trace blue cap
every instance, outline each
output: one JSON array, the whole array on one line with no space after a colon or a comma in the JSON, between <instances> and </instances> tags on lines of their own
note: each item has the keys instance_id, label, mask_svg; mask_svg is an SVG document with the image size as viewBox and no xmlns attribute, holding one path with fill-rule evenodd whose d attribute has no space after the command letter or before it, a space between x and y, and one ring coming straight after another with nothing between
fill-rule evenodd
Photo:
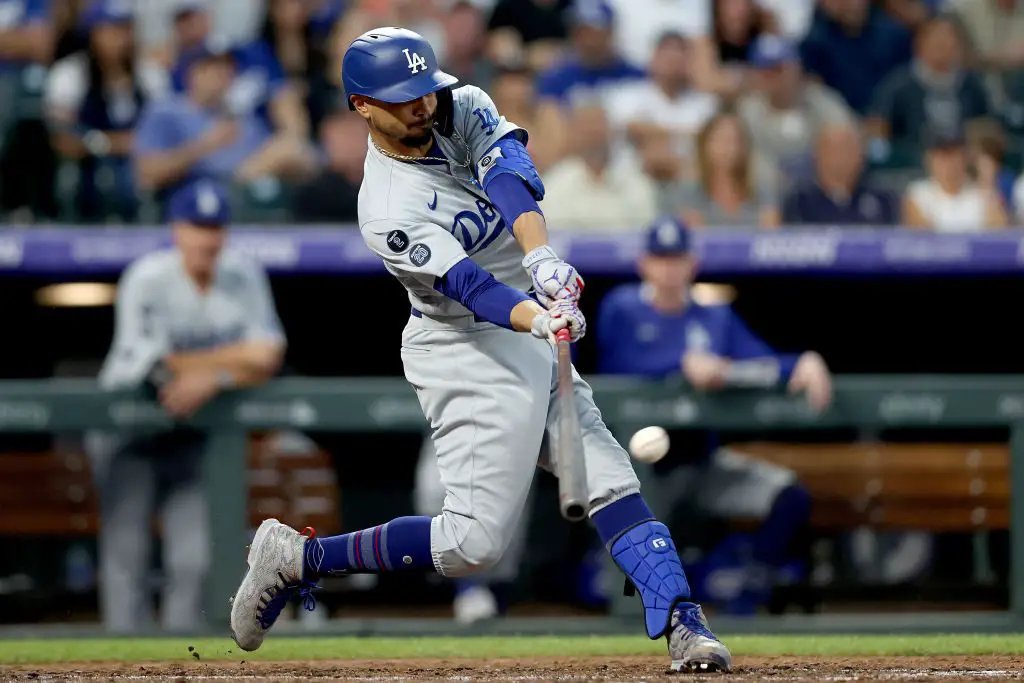
<instances>
[{"instance_id":1,"label":"blue cap","mask_svg":"<svg viewBox=\"0 0 1024 683\"><path fill-rule=\"evenodd\" d=\"M167 219L171 222L185 222L208 227L222 227L231 222L230 202L226 188L221 184L211 180L199 180L185 186L173 194L168 203L167 210Z\"/></svg>"},{"instance_id":2,"label":"blue cap","mask_svg":"<svg viewBox=\"0 0 1024 683\"><path fill-rule=\"evenodd\" d=\"M690 232L687 226L678 219L672 216L667 216L653 223L648 229L646 239L646 253L654 255L664 256L671 255L681 255L689 253L691 245Z\"/></svg>"},{"instance_id":3,"label":"blue cap","mask_svg":"<svg viewBox=\"0 0 1024 683\"><path fill-rule=\"evenodd\" d=\"M574 25L589 26L602 29L611 29L614 22L614 9L604 0L575 0L569 11L570 22Z\"/></svg>"},{"instance_id":4,"label":"blue cap","mask_svg":"<svg viewBox=\"0 0 1024 683\"><path fill-rule=\"evenodd\" d=\"M86 7L79 16L80 27L89 32L100 25L128 23L132 22L134 17L131 0L95 0Z\"/></svg>"},{"instance_id":5,"label":"blue cap","mask_svg":"<svg viewBox=\"0 0 1024 683\"><path fill-rule=\"evenodd\" d=\"M752 46L750 57L751 64L757 68L772 68L786 63L795 62L798 58L798 53L795 45L780 36L766 34L757 38Z\"/></svg>"}]
</instances>

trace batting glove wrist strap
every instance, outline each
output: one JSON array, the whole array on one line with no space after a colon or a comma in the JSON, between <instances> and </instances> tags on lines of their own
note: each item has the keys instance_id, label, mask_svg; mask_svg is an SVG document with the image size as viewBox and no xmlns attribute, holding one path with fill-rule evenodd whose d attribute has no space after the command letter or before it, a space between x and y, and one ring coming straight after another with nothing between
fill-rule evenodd
<instances>
[{"instance_id":1,"label":"batting glove wrist strap","mask_svg":"<svg viewBox=\"0 0 1024 683\"><path fill-rule=\"evenodd\" d=\"M543 245L532 250L525 256L522 262L524 269L530 271L539 264L546 261L561 261L551 247L547 245Z\"/></svg>"}]
</instances>

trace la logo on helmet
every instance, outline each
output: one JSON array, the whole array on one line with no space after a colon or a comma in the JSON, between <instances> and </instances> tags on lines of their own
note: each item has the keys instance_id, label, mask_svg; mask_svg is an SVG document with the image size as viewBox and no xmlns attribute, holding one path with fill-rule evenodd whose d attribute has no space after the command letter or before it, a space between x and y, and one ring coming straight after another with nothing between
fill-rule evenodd
<instances>
[{"instance_id":1,"label":"la logo on helmet","mask_svg":"<svg viewBox=\"0 0 1024 683\"><path fill-rule=\"evenodd\" d=\"M427 70L427 64L425 59L416 53L410 53L410 50L407 48L402 50L407 59L408 67L413 74Z\"/></svg>"}]
</instances>

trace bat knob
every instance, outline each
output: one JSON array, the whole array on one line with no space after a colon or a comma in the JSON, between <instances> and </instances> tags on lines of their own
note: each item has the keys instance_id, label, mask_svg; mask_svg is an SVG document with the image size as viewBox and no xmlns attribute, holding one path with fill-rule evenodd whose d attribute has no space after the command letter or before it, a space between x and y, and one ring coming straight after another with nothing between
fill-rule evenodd
<instances>
[{"instance_id":1,"label":"bat knob","mask_svg":"<svg viewBox=\"0 0 1024 683\"><path fill-rule=\"evenodd\" d=\"M566 505L564 509L564 515L567 520L573 522L581 521L587 517L587 508L583 503L574 502Z\"/></svg>"}]
</instances>

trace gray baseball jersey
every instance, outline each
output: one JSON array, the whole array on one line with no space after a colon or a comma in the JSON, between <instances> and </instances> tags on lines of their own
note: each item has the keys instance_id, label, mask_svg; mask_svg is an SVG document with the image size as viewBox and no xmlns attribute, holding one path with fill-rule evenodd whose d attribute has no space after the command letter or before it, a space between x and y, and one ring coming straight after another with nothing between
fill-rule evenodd
<instances>
[{"instance_id":1,"label":"gray baseball jersey","mask_svg":"<svg viewBox=\"0 0 1024 683\"><path fill-rule=\"evenodd\" d=\"M523 252L479 184L493 164L497 140L520 129L499 114L490 98L477 87L465 86L454 91L454 134L449 138L434 136L447 161L402 161L387 157L370 144L359 199L359 223L364 240L408 291L411 304L422 314L411 316L402 337L402 358L406 377L414 388L429 425L445 499L441 513L433 518L430 542L435 568L444 576L461 576L494 567L514 539L537 465L546 465L544 444L553 437L558 403L550 399L557 387L553 346L543 340L475 319L465 307L434 290L435 280L467 256L505 285L527 292L532 280L522 267ZM640 490L627 455L603 424L588 385L574 372L575 403L580 417L590 499L594 509Z\"/></svg>"},{"instance_id":2,"label":"gray baseball jersey","mask_svg":"<svg viewBox=\"0 0 1024 683\"><path fill-rule=\"evenodd\" d=\"M407 288L412 305L426 314L449 317L468 313L462 305L434 290L434 281L467 255L501 282L526 292L532 280L522 267L523 252L477 181L491 165L486 152L501 138L518 130L525 140L525 131L498 114L489 96L477 87L467 85L453 91L455 131L450 139L436 136L438 144L450 163L428 161L412 163L395 160L379 152L371 142L366 158L358 207L360 228L367 245L383 258L386 268Z\"/></svg>"},{"instance_id":3,"label":"gray baseball jersey","mask_svg":"<svg viewBox=\"0 0 1024 683\"><path fill-rule=\"evenodd\" d=\"M106 628L127 634L147 627L150 617L150 518L159 511L164 522L163 553L166 574L161 605L163 627L173 631L187 631L203 624L203 579L211 562L207 498L202 479L203 439L187 436L122 439L121 435L91 432L86 440L100 499L103 522L103 541L100 545L101 607ZM178 251L171 249L147 254L128 266L118 285L113 344L100 374L100 385L109 390L137 386L159 359L172 352L203 350L246 340L285 340L263 268L240 254L225 251L219 259L212 287L202 294L185 272Z\"/></svg>"},{"instance_id":4,"label":"gray baseball jersey","mask_svg":"<svg viewBox=\"0 0 1024 683\"><path fill-rule=\"evenodd\" d=\"M225 250L218 261L215 277L208 293L201 293L186 273L177 250L169 249L150 253L138 259L127 268L119 283L115 314L116 319L113 344L100 373L99 382L105 389L137 385L157 360L172 352L203 350L247 340L263 340L284 341L285 336L275 308L266 274L259 264L236 252Z\"/></svg>"}]
</instances>

